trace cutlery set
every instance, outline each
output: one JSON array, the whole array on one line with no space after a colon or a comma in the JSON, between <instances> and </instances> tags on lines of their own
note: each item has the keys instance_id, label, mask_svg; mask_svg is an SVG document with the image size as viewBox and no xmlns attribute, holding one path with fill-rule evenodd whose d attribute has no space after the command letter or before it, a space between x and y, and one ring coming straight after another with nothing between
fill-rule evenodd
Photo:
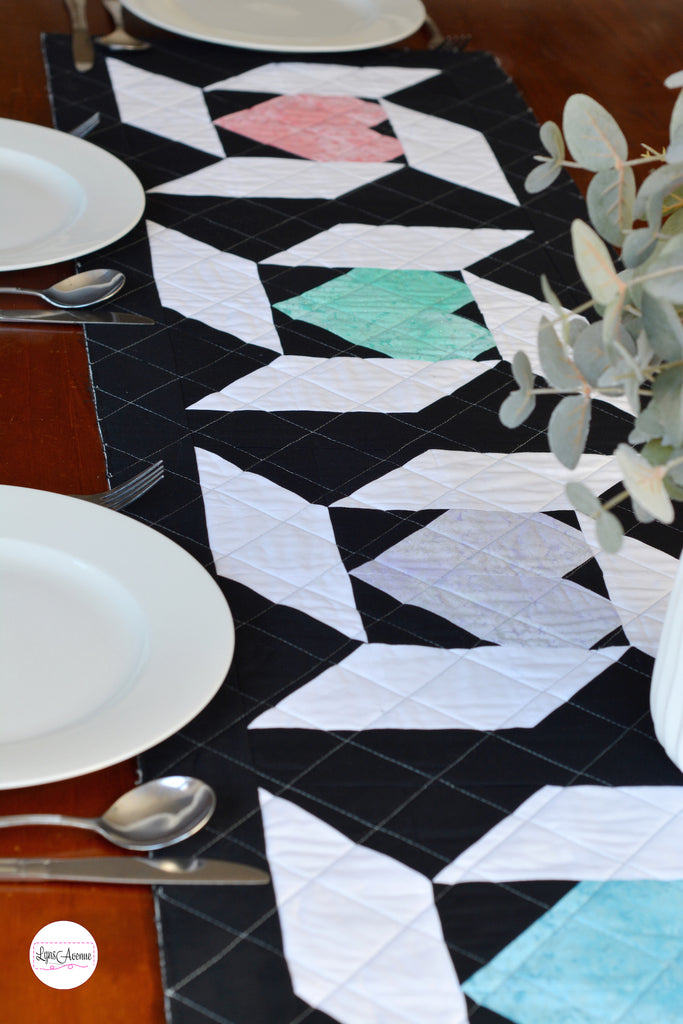
<instances>
[{"instance_id":1,"label":"cutlery set","mask_svg":"<svg viewBox=\"0 0 683 1024\"><path fill-rule=\"evenodd\" d=\"M213 789L206 782L187 776L169 776L137 786L117 799L99 818L82 818L57 814L23 814L0 817L0 828L34 825L71 827L95 831L120 848L138 851L151 851L177 843L198 832L209 820L215 810L216 798ZM212 884L266 884L270 879L266 872L245 864L217 859L197 857L188 859L160 858L154 860L135 857L91 857L87 858L0 858L0 881L23 881L52 880L130 884Z\"/></svg>"},{"instance_id":2,"label":"cutlery set","mask_svg":"<svg viewBox=\"0 0 683 1024\"><path fill-rule=\"evenodd\" d=\"M95 52L92 38L88 29L86 9L86 0L64 0L70 17L72 30L72 50L75 69L80 72L86 72L92 69L95 61ZM98 44L112 50L127 50L131 51L148 49L150 44L145 41L137 39L128 33L124 27L123 10L119 0L102 0L103 5L110 15L114 24L113 32L95 38Z\"/></svg>"}]
</instances>

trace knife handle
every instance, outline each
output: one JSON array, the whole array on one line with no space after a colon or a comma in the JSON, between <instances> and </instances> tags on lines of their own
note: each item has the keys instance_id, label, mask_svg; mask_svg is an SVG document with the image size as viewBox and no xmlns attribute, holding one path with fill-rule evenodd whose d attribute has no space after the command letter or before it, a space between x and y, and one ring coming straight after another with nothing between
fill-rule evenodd
<instances>
[{"instance_id":1,"label":"knife handle","mask_svg":"<svg viewBox=\"0 0 683 1024\"><path fill-rule=\"evenodd\" d=\"M27 879L45 880L51 877L49 861L38 859L27 860L23 859L7 860L0 862L0 881L3 877L20 880Z\"/></svg>"}]
</instances>

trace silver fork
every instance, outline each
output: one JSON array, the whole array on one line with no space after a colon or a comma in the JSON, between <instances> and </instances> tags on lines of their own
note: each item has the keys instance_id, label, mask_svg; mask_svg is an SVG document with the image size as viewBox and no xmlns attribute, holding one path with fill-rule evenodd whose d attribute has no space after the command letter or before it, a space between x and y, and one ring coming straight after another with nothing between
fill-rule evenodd
<instances>
[{"instance_id":1,"label":"silver fork","mask_svg":"<svg viewBox=\"0 0 683 1024\"><path fill-rule=\"evenodd\" d=\"M147 467L125 482L107 491L86 495L79 494L73 496L105 507L114 510L120 510L139 498L161 480L164 474L163 462L160 460L152 465Z\"/></svg>"}]
</instances>

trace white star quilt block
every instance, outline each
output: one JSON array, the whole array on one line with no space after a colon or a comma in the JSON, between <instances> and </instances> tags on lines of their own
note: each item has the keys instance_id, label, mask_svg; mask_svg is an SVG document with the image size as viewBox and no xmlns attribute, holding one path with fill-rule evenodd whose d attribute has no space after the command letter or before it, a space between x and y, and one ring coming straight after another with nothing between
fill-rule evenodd
<instances>
[{"instance_id":1,"label":"white star quilt block","mask_svg":"<svg viewBox=\"0 0 683 1024\"><path fill-rule=\"evenodd\" d=\"M201 89L169 77L144 70L116 58L106 57L106 63L121 121L143 130L203 151L218 157L224 157L225 153L217 131L213 124Z\"/></svg>"},{"instance_id":2,"label":"white star quilt block","mask_svg":"<svg viewBox=\"0 0 683 1024\"><path fill-rule=\"evenodd\" d=\"M286 958L295 992L302 1000L344 1024L468 1024L465 1002L444 938L431 884L423 875L385 855L356 844L331 826L290 802L261 789L260 796L267 855L274 886Z\"/></svg>"},{"instance_id":3,"label":"white star quilt block","mask_svg":"<svg viewBox=\"0 0 683 1024\"><path fill-rule=\"evenodd\" d=\"M296 267L303 266L428 270L437 271L457 271L474 264L485 258L526 238L531 232L524 230L489 228L460 228L387 224L340 223L263 260L262 263Z\"/></svg>"},{"instance_id":4,"label":"white star quilt block","mask_svg":"<svg viewBox=\"0 0 683 1024\"><path fill-rule=\"evenodd\" d=\"M348 192L378 180L399 170L400 164L388 163L340 161L318 162L300 159L277 157L235 157L226 158L199 170L151 188L148 192L176 195L246 198L268 197L293 199L308 198L334 199Z\"/></svg>"},{"instance_id":5,"label":"white star quilt block","mask_svg":"<svg viewBox=\"0 0 683 1024\"><path fill-rule=\"evenodd\" d=\"M161 304L188 318L196 319L217 330L234 335L244 342L281 352L281 343L273 322L271 306L259 276L257 265L248 259L226 252L172 229L148 222L147 227L155 280Z\"/></svg>"},{"instance_id":6,"label":"white star quilt block","mask_svg":"<svg viewBox=\"0 0 683 1024\"><path fill-rule=\"evenodd\" d=\"M344 412L417 412L468 383L495 365L498 361L444 360L437 363L430 361L344 357L322 358L282 355L269 364L237 380L222 390L196 402L189 408L222 411L257 409L265 411L304 410Z\"/></svg>"},{"instance_id":7,"label":"white star quilt block","mask_svg":"<svg viewBox=\"0 0 683 1024\"><path fill-rule=\"evenodd\" d=\"M248 472L203 449L195 449L204 503L210 545L218 574L241 583L274 602L293 607L353 638L364 640L366 634L356 607L349 578L340 558L327 507L310 504L292 492L255 473Z\"/></svg>"},{"instance_id":8,"label":"white star quilt block","mask_svg":"<svg viewBox=\"0 0 683 1024\"><path fill-rule=\"evenodd\" d=\"M588 651L573 647L554 648L552 661L542 649L511 646L485 646L469 649L444 649L408 645L364 644L343 660L294 692L251 722L251 729L304 728L334 731L357 731L371 729L467 729L484 731L511 728L532 728L615 662L626 649L617 647Z\"/></svg>"},{"instance_id":9,"label":"white star quilt block","mask_svg":"<svg viewBox=\"0 0 683 1024\"><path fill-rule=\"evenodd\" d=\"M519 206L519 201L485 136L476 129L383 100L382 104L393 128L402 145L409 164L419 171L467 188L493 196L505 202Z\"/></svg>"},{"instance_id":10,"label":"white star quilt block","mask_svg":"<svg viewBox=\"0 0 683 1024\"><path fill-rule=\"evenodd\" d=\"M216 82L206 87L206 91L217 90L285 95L314 94L325 96L349 96L376 99L415 85L437 76L442 72L437 68L410 68L395 66L358 66L310 61L283 61L266 63L242 73Z\"/></svg>"}]
</instances>

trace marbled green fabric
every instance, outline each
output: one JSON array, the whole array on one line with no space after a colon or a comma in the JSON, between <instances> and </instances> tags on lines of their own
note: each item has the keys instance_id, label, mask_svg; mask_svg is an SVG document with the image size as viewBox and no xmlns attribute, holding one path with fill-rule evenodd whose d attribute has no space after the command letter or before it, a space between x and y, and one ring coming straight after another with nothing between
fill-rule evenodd
<instances>
[{"instance_id":1,"label":"marbled green fabric","mask_svg":"<svg viewBox=\"0 0 683 1024\"><path fill-rule=\"evenodd\" d=\"M394 358L428 360L435 361L455 358L472 359L495 346L490 331L479 323L454 313L474 301L469 288L461 281L433 271L357 268L299 296L276 304L276 308L293 318L320 326L352 343L376 350Z\"/></svg>"}]
</instances>

